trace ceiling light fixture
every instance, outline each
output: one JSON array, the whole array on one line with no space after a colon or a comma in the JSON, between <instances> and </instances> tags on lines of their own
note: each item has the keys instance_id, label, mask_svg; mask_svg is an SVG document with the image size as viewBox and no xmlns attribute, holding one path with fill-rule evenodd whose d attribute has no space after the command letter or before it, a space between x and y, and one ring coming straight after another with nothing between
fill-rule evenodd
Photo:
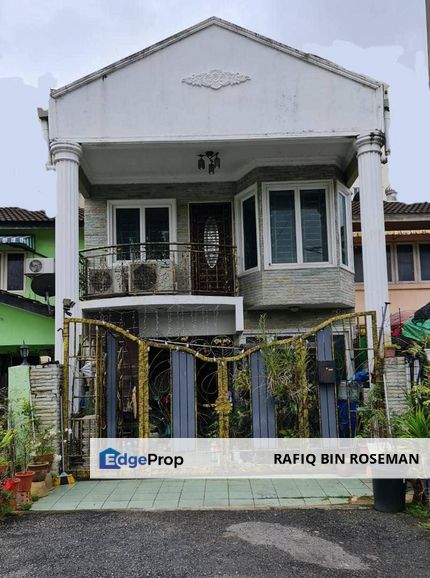
<instances>
[{"instance_id":1,"label":"ceiling light fixture","mask_svg":"<svg viewBox=\"0 0 430 578\"><path fill-rule=\"evenodd\" d=\"M209 161L208 170L209 174L214 174L216 168L220 168L221 164L219 153L211 151L207 151L203 154L199 154L198 165L198 170L204 170L206 166L205 157Z\"/></svg>"}]
</instances>

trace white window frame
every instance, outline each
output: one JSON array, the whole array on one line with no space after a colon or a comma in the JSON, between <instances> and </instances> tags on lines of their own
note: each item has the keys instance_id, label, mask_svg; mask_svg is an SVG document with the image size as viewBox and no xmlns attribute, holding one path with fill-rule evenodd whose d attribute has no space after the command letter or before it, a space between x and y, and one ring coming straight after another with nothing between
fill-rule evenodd
<instances>
[{"instance_id":1,"label":"white window frame","mask_svg":"<svg viewBox=\"0 0 430 578\"><path fill-rule=\"evenodd\" d=\"M176 248L172 244L176 243L177 225L176 199L147 199L143 200L115 200L107 202L107 230L108 246L116 245L116 226L115 211L119 208L135 208L140 210L140 234L141 244L145 244L145 208L168 208L169 212L169 241L171 249Z\"/></svg>"},{"instance_id":2,"label":"white window frame","mask_svg":"<svg viewBox=\"0 0 430 578\"><path fill-rule=\"evenodd\" d=\"M337 209L336 215L337 219L337 244L339 248L339 265L343 268L355 274L354 263L353 238L352 215L352 195L351 191L340 183L337 183L337 193L336 197ZM339 200L340 196L344 198L346 202L347 235L347 241L348 265L344 264L342 261L341 235L340 230L340 204Z\"/></svg>"},{"instance_id":3,"label":"white window frame","mask_svg":"<svg viewBox=\"0 0 430 578\"><path fill-rule=\"evenodd\" d=\"M416 244L416 262L417 268L416 273L417 271L419 279L418 282L421 283L425 283L430 284L430 279L422 279L421 272L421 266L420 253L419 249L420 245L429 245L430 247L430 242L422 241L417 241Z\"/></svg>"},{"instance_id":4,"label":"white window frame","mask_svg":"<svg viewBox=\"0 0 430 578\"><path fill-rule=\"evenodd\" d=\"M258 190L257 184L255 183L238 194L234 198L235 214L235 234L237 246L238 268L239 275L244 276L259 271L261 267L260 252L260 240L259 217ZM257 266L247 269L244 268L245 261L244 246L245 248L244 237L243 202L254 196L255 202L256 226L257 252Z\"/></svg>"},{"instance_id":5,"label":"white window frame","mask_svg":"<svg viewBox=\"0 0 430 578\"><path fill-rule=\"evenodd\" d=\"M26 289L25 263L26 254L25 251L11 250L13 251L4 251L0 252L0 289L8 291L9 293L18 294L20 295L25 293ZM7 270L8 256L11 254L19 254L23 256L24 267L23 268L23 289L19 290L12 290L8 289L8 268Z\"/></svg>"},{"instance_id":6,"label":"white window frame","mask_svg":"<svg viewBox=\"0 0 430 578\"><path fill-rule=\"evenodd\" d=\"M264 270L322 268L331 267L336 264L336 248L335 244L336 234L336 223L334 201L334 189L333 182L325 180L324 181L317 180L313 181L263 182L262 184L263 218L264 262ZM302 233L300 207L300 190L313 190L315 189L325 189L326 209L327 242L328 246L328 260L324 262L303 262ZM270 226L270 191L276 190L294 190L295 206L296 235L297 263L272 263L271 231Z\"/></svg>"},{"instance_id":7,"label":"white window frame","mask_svg":"<svg viewBox=\"0 0 430 578\"><path fill-rule=\"evenodd\" d=\"M391 281L387 281L389 285L401 285L408 286L406 285L426 284L430 285L430 280L423 280L421 277L421 268L419 250L419 245L430 245L430 242L424 241L410 241L406 240L401 241L391 242L386 242L386 246L390 248L391 258ZM397 253L397 245L412 245L413 249L413 253L414 273L415 279L411 281L399 281ZM356 285L363 285L363 282L355 282ZM362 245L360 245L361 249Z\"/></svg>"},{"instance_id":8,"label":"white window frame","mask_svg":"<svg viewBox=\"0 0 430 578\"><path fill-rule=\"evenodd\" d=\"M425 241L409 241L405 239L400 242L387 243L391 248L392 279L391 284L407 285L416 284L430 284L430 280L423 280L421 276L421 267L419 249L419 245L430 245L430 243ZM399 279L397 252L397 247L401 245L412 245L413 253L414 276L414 280L407 281L403 281Z\"/></svg>"}]
</instances>

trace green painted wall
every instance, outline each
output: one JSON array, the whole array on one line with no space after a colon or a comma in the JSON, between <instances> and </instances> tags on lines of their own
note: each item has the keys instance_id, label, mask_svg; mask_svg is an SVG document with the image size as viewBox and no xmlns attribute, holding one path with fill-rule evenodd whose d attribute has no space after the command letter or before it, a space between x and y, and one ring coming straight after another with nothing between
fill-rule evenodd
<instances>
[{"instance_id":1,"label":"green painted wall","mask_svg":"<svg viewBox=\"0 0 430 578\"><path fill-rule=\"evenodd\" d=\"M0 303L0 353L11 351L15 352L24 340L26 344L30 346L30 351L35 351L49 347L54 343L54 319L11 307Z\"/></svg>"},{"instance_id":2,"label":"green painted wall","mask_svg":"<svg viewBox=\"0 0 430 578\"><path fill-rule=\"evenodd\" d=\"M0 235L9 235L13 236L30 235L34 237L35 241L35 250L43 255L47 257L55 257L55 231L54 227L46 228L29 228L23 229L16 227L12 228L8 228L0 226ZM43 297L40 297L33 293L31 289L31 279L26 278L25 283L25 291L21 293L23 296L43 302L45 301ZM21 251L19 248L15 249L12 247L0 245L0 253L6 253L10 251ZM80 249L84 249L84 233L82 225L80 228ZM34 255L27 250L25 253L25 258L30 258ZM51 304L54 305L54 299L51 299ZM37 259L37 254L33 256Z\"/></svg>"}]
</instances>

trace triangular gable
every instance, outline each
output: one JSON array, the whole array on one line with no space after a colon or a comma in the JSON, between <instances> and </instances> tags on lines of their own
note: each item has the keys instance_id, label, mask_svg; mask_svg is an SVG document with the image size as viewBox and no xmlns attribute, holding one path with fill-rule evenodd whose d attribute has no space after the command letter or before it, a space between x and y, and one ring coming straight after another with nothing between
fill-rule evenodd
<instances>
[{"instance_id":1,"label":"triangular gable","mask_svg":"<svg viewBox=\"0 0 430 578\"><path fill-rule=\"evenodd\" d=\"M309 53L306 53L232 23L216 17L211 17L203 21L171 36L142 50L128 56L60 88L51 90L51 96L56 99L93 81L99 79L135 62L147 57L167 47L211 26L217 26L253 40L271 48L298 58L309 63L373 88L379 88L383 83L364 75L359 74L344 68L330 61Z\"/></svg>"},{"instance_id":2,"label":"triangular gable","mask_svg":"<svg viewBox=\"0 0 430 578\"><path fill-rule=\"evenodd\" d=\"M51 140L62 139L86 143L115 142L166 142L190 140L284 138L291 136L351 136L369 131L384 130L383 111L384 86L368 78L345 70L330 62L301 52L219 19L213 18L53 92L49 108L49 132Z\"/></svg>"}]
</instances>

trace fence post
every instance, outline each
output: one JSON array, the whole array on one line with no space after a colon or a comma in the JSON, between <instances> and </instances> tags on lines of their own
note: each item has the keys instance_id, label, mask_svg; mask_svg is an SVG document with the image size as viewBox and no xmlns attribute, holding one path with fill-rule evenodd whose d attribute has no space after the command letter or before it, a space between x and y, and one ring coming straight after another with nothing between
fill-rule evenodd
<instances>
[{"instance_id":1,"label":"fence post","mask_svg":"<svg viewBox=\"0 0 430 578\"><path fill-rule=\"evenodd\" d=\"M275 417L275 402L273 397L267 387L267 376L266 365L261 350L250 355L251 377L252 422L253 438L274 438L276 434Z\"/></svg>"},{"instance_id":2,"label":"fence post","mask_svg":"<svg viewBox=\"0 0 430 578\"><path fill-rule=\"evenodd\" d=\"M139 341L138 344L138 430L140 438L150 437L149 408L149 362L148 347L145 341Z\"/></svg>"},{"instance_id":3,"label":"fence post","mask_svg":"<svg viewBox=\"0 0 430 578\"><path fill-rule=\"evenodd\" d=\"M172 415L173 419L172 428L172 433L173 437L188 438L192 438L196 436L195 404L195 357L183 351L177 351L173 350L171 353L172 367Z\"/></svg>"},{"instance_id":4,"label":"fence post","mask_svg":"<svg viewBox=\"0 0 430 578\"><path fill-rule=\"evenodd\" d=\"M116 394L117 384L117 340L111 332L107 332L107 338L107 390L107 438L115 438L117 431L117 398Z\"/></svg>"},{"instance_id":5,"label":"fence post","mask_svg":"<svg viewBox=\"0 0 430 578\"><path fill-rule=\"evenodd\" d=\"M337 424L336 397L336 380L334 368L334 360L332 342L332 327L328 326L316 333L319 387L320 414L321 428L321 437L328 438L338 437Z\"/></svg>"},{"instance_id":6,"label":"fence post","mask_svg":"<svg viewBox=\"0 0 430 578\"><path fill-rule=\"evenodd\" d=\"M228 396L228 380L227 363L223 359L217 362L218 393L218 397L215 404L215 408L219 416L219 438L225 438L229 437L229 413L231 412L232 406Z\"/></svg>"}]
</instances>

